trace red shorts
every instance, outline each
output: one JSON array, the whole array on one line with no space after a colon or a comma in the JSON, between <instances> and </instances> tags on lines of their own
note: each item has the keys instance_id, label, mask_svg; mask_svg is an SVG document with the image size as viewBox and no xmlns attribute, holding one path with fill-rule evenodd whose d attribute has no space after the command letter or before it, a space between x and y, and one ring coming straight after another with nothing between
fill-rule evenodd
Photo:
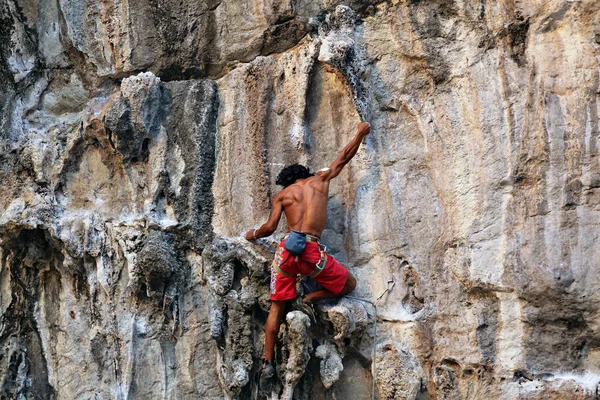
<instances>
[{"instance_id":1,"label":"red shorts","mask_svg":"<svg viewBox=\"0 0 600 400\"><path fill-rule=\"evenodd\" d=\"M308 275L312 274L321 257L318 243L314 242L307 242L304 251L298 256L290 255L283 245L284 241L282 241L279 246L271 267L271 282L270 284L271 300L288 300L296 298L296 274ZM312 278L327 290L337 294L341 292L346 283L349 271L333 257L329 255L325 255L326 259L325 268L317 275ZM273 265L277 265L285 272L294 276L287 276L277 272Z\"/></svg>"}]
</instances>

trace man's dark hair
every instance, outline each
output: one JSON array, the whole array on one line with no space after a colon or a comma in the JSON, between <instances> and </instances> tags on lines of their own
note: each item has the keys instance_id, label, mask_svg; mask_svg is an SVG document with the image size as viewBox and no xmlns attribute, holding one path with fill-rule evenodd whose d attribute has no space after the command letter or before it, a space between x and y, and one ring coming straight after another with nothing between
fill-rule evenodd
<instances>
[{"instance_id":1,"label":"man's dark hair","mask_svg":"<svg viewBox=\"0 0 600 400\"><path fill-rule=\"evenodd\" d=\"M284 168L279 174L275 183L284 187L284 188L292 184L299 179L304 179L315 175L310 172L308 168L299 164L294 164Z\"/></svg>"}]
</instances>

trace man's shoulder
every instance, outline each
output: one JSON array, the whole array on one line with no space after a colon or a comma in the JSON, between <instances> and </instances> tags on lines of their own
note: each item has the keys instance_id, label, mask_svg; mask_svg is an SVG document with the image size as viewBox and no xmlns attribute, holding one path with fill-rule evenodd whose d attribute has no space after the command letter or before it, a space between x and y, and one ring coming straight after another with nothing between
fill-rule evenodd
<instances>
[{"instance_id":1,"label":"man's shoulder","mask_svg":"<svg viewBox=\"0 0 600 400\"><path fill-rule=\"evenodd\" d=\"M288 188L284 188L273 196L273 200L277 200L281 198L286 195L285 194L287 189Z\"/></svg>"},{"instance_id":2,"label":"man's shoulder","mask_svg":"<svg viewBox=\"0 0 600 400\"><path fill-rule=\"evenodd\" d=\"M328 177L330 173L330 169L326 168L319 170L315 175L308 179L314 183L318 182L321 183L327 180Z\"/></svg>"},{"instance_id":3,"label":"man's shoulder","mask_svg":"<svg viewBox=\"0 0 600 400\"><path fill-rule=\"evenodd\" d=\"M284 198L289 195L294 191L297 186L296 184L293 184L284 188L276 194L274 195L273 199L275 200L279 200Z\"/></svg>"}]
</instances>

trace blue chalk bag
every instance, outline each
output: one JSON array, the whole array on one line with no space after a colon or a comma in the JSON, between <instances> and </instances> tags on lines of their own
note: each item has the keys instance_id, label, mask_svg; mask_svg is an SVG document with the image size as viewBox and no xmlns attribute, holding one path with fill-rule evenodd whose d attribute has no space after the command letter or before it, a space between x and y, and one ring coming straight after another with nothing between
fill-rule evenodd
<instances>
[{"instance_id":1,"label":"blue chalk bag","mask_svg":"<svg viewBox=\"0 0 600 400\"><path fill-rule=\"evenodd\" d=\"M284 243L284 247L290 254L297 255L301 254L305 248L306 244L306 233L291 230L291 231Z\"/></svg>"}]
</instances>

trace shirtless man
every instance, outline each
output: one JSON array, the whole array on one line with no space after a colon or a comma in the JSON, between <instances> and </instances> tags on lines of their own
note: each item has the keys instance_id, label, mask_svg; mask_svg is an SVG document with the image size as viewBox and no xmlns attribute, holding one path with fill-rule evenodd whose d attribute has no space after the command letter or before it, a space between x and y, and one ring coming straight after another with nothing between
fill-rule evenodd
<instances>
[{"instance_id":1,"label":"shirtless man","mask_svg":"<svg viewBox=\"0 0 600 400\"><path fill-rule=\"evenodd\" d=\"M246 240L252 240L273 234L277 228L282 212L285 212L289 228L293 231L306 233L306 246L303 252L297 256L291 255L284 247L285 238L280 244L271 268L271 298L272 302L265 328L265 350L263 370L261 376L261 385L274 376L273 362L275 345L281 321L284 315L287 301L296 298L296 274L311 275L324 289L307 294L300 300L304 303L309 304L325 299L340 297L350 293L356 287L356 280L340 263L331 256L325 254L319 242L320 236L326 225L327 204L330 180L338 176L342 169L356 154L364 137L370 133L370 124L363 122L358 125L357 135L344 147L332 165L312 175L307 168L297 164L283 168L277 179L277 184L285 187L273 199L271 212L268 221L257 229L250 229L245 235Z\"/></svg>"}]
</instances>

